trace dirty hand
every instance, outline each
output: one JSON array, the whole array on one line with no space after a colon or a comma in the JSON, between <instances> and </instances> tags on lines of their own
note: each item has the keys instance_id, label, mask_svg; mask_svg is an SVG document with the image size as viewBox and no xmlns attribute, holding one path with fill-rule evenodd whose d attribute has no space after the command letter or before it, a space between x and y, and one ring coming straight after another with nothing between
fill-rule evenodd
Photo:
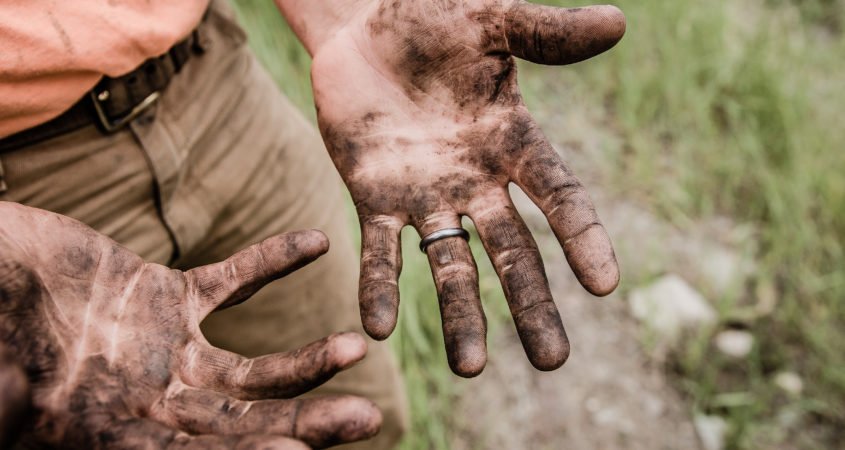
<instances>
[{"instance_id":1,"label":"dirty hand","mask_svg":"<svg viewBox=\"0 0 845 450\"><path fill-rule=\"evenodd\" d=\"M607 295L618 285L619 273L611 243L583 186L550 145L524 105L518 89L514 56L542 64L564 65L587 59L612 47L623 35L626 21L620 10L610 6L563 9L510 0L384 0L336 2L336 28L321 35L312 27L302 28L303 40L313 55L312 78L320 128L332 159L352 194L362 227L362 260L359 296L364 327L373 338L385 339L395 327L399 303L397 281L401 266L399 235L401 227L411 224L422 237L440 229L460 227L462 215L471 218L502 283L519 334L530 362L540 370L552 370L564 364L570 348L557 310L553 302L540 254L530 232L510 201L508 183L517 184L544 212L579 282L594 295ZM467 377L480 373L486 362L486 324L479 297L477 270L468 245L458 236L434 242L427 251L439 297L449 363L454 372Z\"/></svg>"},{"instance_id":2,"label":"dirty hand","mask_svg":"<svg viewBox=\"0 0 845 450\"><path fill-rule=\"evenodd\" d=\"M143 261L138 256L73 219L11 203L0 203L0 339L23 367L32 390L32 413L21 439L35 446L88 449L148 448L153 449L305 448L326 446L373 436L381 424L381 414L369 400L347 396L293 400L364 357L367 345L359 334L336 334L291 353L266 355L252 360L211 346L202 336L198 323L213 310L242 302L262 286L316 259L329 245L324 235L317 231L286 233L252 246L219 263L183 272Z\"/></svg>"}]
</instances>

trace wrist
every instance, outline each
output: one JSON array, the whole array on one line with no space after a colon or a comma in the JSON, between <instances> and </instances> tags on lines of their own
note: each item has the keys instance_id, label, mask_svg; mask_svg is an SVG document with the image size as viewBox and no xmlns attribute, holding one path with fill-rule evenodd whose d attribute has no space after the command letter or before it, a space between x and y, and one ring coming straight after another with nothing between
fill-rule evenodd
<instances>
[{"instance_id":1,"label":"wrist","mask_svg":"<svg viewBox=\"0 0 845 450\"><path fill-rule=\"evenodd\" d=\"M308 52L313 57L324 44L335 36L339 30L356 20L362 20L363 12L376 4L377 0L274 0L278 8Z\"/></svg>"}]
</instances>

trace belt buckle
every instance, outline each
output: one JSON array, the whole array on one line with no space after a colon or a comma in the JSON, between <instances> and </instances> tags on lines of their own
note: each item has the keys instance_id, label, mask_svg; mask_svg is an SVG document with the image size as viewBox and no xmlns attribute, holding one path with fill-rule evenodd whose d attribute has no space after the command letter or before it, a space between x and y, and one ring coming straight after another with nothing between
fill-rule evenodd
<instances>
[{"instance_id":1,"label":"belt buckle","mask_svg":"<svg viewBox=\"0 0 845 450\"><path fill-rule=\"evenodd\" d=\"M159 99L160 95L160 91L154 91L143 100L131 109L129 113L123 117L113 121L105 113L95 93L95 90L91 90L89 94L93 102L97 115L100 124L107 134L115 133L124 127L130 122L137 117Z\"/></svg>"}]
</instances>

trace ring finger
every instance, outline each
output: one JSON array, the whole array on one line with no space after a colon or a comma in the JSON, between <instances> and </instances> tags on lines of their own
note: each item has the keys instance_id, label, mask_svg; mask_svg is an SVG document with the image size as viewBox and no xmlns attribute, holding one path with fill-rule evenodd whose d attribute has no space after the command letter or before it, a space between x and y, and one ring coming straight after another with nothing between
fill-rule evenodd
<instances>
[{"instance_id":1,"label":"ring finger","mask_svg":"<svg viewBox=\"0 0 845 450\"><path fill-rule=\"evenodd\" d=\"M480 300L477 268L467 241L462 236L450 236L431 242L425 249L429 261L438 295L444 338L449 365L455 374L465 377L472 377L480 374L486 364L487 353L486 344L486 320ZM444 213L431 216L417 227L423 238L439 230L461 228L459 216L453 213Z\"/></svg>"}]
</instances>

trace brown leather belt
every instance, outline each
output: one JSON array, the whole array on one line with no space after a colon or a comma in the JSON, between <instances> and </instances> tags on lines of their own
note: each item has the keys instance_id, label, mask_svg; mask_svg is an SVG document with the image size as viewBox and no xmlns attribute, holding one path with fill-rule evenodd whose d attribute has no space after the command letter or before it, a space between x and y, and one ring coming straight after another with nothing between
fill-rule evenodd
<instances>
[{"instance_id":1,"label":"brown leather belt","mask_svg":"<svg viewBox=\"0 0 845 450\"><path fill-rule=\"evenodd\" d=\"M96 124L102 133L111 134L121 129L155 102L174 76L178 73L193 54L200 54L204 51L199 27L186 39L176 44L165 54L148 60L128 74L115 78L105 77L90 91L68 110L52 120L9 136L0 140L0 153L16 150L78 129L91 124Z\"/></svg>"}]
</instances>

